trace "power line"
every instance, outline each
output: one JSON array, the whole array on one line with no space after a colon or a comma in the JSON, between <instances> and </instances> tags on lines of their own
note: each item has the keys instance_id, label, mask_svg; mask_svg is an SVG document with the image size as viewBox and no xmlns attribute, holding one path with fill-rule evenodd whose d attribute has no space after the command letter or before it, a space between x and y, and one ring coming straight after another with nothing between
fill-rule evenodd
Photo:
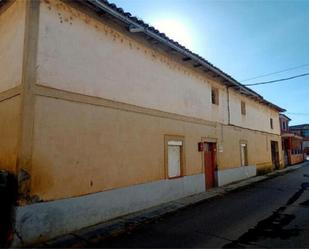
<instances>
[{"instance_id":1,"label":"power line","mask_svg":"<svg viewBox=\"0 0 309 249\"><path fill-rule=\"evenodd\" d=\"M297 75L286 78L283 78L281 79L268 81L255 83L249 84L244 84L244 86L252 86L259 85L270 84L278 82L285 81L301 77L304 77L309 75L309 73L305 73L303 74Z\"/></svg>"},{"instance_id":2,"label":"power line","mask_svg":"<svg viewBox=\"0 0 309 249\"><path fill-rule=\"evenodd\" d=\"M276 74L289 71L297 69L304 67L309 66L309 63L305 64L304 64L297 66L285 69L282 70L269 73L256 76L251 78L246 78L248 79L240 80L243 82L248 81L250 80L264 77Z\"/></svg>"},{"instance_id":3,"label":"power line","mask_svg":"<svg viewBox=\"0 0 309 249\"><path fill-rule=\"evenodd\" d=\"M296 113L290 112L286 112L286 114L291 115L296 115L305 116L309 116L309 113Z\"/></svg>"}]
</instances>

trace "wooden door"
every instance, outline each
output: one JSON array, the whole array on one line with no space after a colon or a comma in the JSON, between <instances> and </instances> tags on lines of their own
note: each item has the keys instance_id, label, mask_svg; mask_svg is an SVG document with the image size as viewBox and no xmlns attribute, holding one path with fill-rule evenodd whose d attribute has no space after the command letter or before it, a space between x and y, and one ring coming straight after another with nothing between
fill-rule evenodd
<instances>
[{"instance_id":1,"label":"wooden door","mask_svg":"<svg viewBox=\"0 0 309 249\"><path fill-rule=\"evenodd\" d=\"M205 144L204 142L204 160L205 174L206 190L215 186L215 180L216 160L216 143L210 143L206 142Z\"/></svg>"},{"instance_id":2,"label":"wooden door","mask_svg":"<svg viewBox=\"0 0 309 249\"><path fill-rule=\"evenodd\" d=\"M279 161L279 157L278 142L275 141L271 141L271 151L272 159L273 169L279 169L280 165Z\"/></svg>"}]
</instances>

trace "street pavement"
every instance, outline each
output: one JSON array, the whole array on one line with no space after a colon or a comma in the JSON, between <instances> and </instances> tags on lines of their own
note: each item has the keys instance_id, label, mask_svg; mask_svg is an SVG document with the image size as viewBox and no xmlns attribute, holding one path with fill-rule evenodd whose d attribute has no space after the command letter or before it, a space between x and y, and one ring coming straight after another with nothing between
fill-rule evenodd
<instances>
[{"instance_id":1,"label":"street pavement","mask_svg":"<svg viewBox=\"0 0 309 249\"><path fill-rule=\"evenodd\" d=\"M130 248L175 248L179 247L196 248L208 247L215 248L257 248L300 248L309 247L309 162L303 167L288 173L283 173L276 177L260 182L248 186L200 203L178 211L148 224L143 224L133 231L92 244L88 244L87 247Z\"/></svg>"}]
</instances>

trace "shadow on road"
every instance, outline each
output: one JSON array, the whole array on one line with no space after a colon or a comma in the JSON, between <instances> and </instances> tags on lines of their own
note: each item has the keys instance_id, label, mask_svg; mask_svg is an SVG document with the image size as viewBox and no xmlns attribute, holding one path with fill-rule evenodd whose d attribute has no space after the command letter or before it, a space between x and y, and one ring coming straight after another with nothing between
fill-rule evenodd
<instances>
[{"instance_id":1,"label":"shadow on road","mask_svg":"<svg viewBox=\"0 0 309 249\"><path fill-rule=\"evenodd\" d=\"M288 207L296 202L301 196L305 190L309 188L309 182L303 182L300 187L300 189L291 196L286 203L287 204L283 206L274 211L272 215L258 222L254 228L250 229L245 233L238 238L238 239L224 245L223 248L238 248L245 247L244 245L248 245L253 244L257 245L258 239L265 239L269 238L273 239L276 238L283 239L287 239L294 236L298 236L301 231L302 230L297 228L287 229L283 228L290 224L294 220L296 216L292 214L284 214L284 212ZM308 200L300 204L305 205L309 205L309 200ZM309 177L309 175L305 174L304 173L303 177Z\"/></svg>"}]
</instances>

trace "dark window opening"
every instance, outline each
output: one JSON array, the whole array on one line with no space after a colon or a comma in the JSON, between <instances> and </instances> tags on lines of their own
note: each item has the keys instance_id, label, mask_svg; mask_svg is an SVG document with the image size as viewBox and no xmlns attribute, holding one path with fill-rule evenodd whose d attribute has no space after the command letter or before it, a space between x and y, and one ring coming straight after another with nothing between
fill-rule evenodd
<instances>
[{"instance_id":1,"label":"dark window opening","mask_svg":"<svg viewBox=\"0 0 309 249\"><path fill-rule=\"evenodd\" d=\"M241 101L241 113L242 115L246 115L246 103L243 101Z\"/></svg>"},{"instance_id":2,"label":"dark window opening","mask_svg":"<svg viewBox=\"0 0 309 249\"><path fill-rule=\"evenodd\" d=\"M212 88L211 91L211 98L212 104L220 105L219 104L219 90L216 88Z\"/></svg>"}]
</instances>

